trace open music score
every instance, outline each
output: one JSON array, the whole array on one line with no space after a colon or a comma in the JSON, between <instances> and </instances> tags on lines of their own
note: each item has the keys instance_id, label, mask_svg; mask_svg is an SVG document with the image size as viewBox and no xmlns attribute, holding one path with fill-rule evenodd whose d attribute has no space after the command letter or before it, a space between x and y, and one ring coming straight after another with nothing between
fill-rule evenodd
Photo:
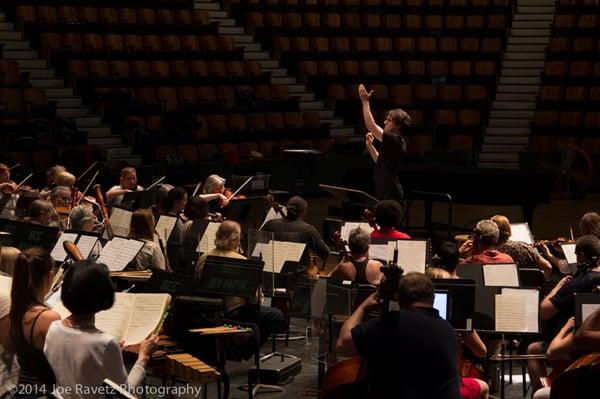
<instances>
[{"instance_id":1,"label":"open music score","mask_svg":"<svg viewBox=\"0 0 600 399\"><path fill-rule=\"evenodd\" d=\"M72 232L64 232L59 237L57 242L51 252L51 255L54 260L58 262L64 262L68 256L62 244L66 241L70 241L76 244L82 255L86 260L90 255L95 246L98 245L98 238L94 235L89 235Z\"/></svg>"},{"instance_id":2,"label":"open music score","mask_svg":"<svg viewBox=\"0 0 600 399\"><path fill-rule=\"evenodd\" d=\"M537 289L519 289L503 288L500 294L495 294L495 330L499 332L510 332L535 333L539 332L539 317L538 313L539 307L539 293Z\"/></svg>"},{"instance_id":3,"label":"open music score","mask_svg":"<svg viewBox=\"0 0 600 399\"><path fill-rule=\"evenodd\" d=\"M202 237L199 241L198 246L196 250L199 252L206 253L215 248L215 243L214 243L216 236L216 232L221 224L222 223L218 223L210 222L207 226Z\"/></svg>"},{"instance_id":4,"label":"open music score","mask_svg":"<svg viewBox=\"0 0 600 399\"><path fill-rule=\"evenodd\" d=\"M299 262L306 247L306 243L299 243L284 241L275 241L271 240L267 243L257 243L252 253L252 258L259 258L262 254L262 259L265 265L265 271L271 271L275 273L280 273L286 261Z\"/></svg>"},{"instance_id":5,"label":"open music score","mask_svg":"<svg viewBox=\"0 0 600 399\"><path fill-rule=\"evenodd\" d=\"M410 240L406 240L388 241L386 261L389 261L393 259L393 254L395 249L398 248L398 266L402 268L405 274L411 272L425 273L425 270L427 258L427 240L418 240L412 239Z\"/></svg>"},{"instance_id":6,"label":"open music score","mask_svg":"<svg viewBox=\"0 0 600 399\"><path fill-rule=\"evenodd\" d=\"M577 263L577 256L575 251L576 245L577 244L571 243L561 243L560 246L562 249L568 264L571 265L576 265Z\"/></svg>"},{"instance_id":7,"label":"open music score","mask_svg":"<svg viewBox=\"0 0 600 399\"><path fill-rule=\"evenodd\" d=\"M482 264L484 283L487 286L519 287L519 282L518 273L516 264Z\"/></svg>"},{"instance_id":8,"label":"open music score","mask_svg":"<svg viewBox=\"0 0 600 399\"><path fill-rule=\"evenodd\" d=\"M106 264L110 272L118 271L122 271L137 255L144 245L145 242L131 239L126 239L118 237L115 237L107 243L100 253L97 262Z\"/></svg>"},{"instance_id":9,"label":"open music score","mask_svg":"<svg viewBox=\"0 0 600 399\"><path fill-rule=\"evenodd\" d=\"M156 231L163 243L167 243L176 224L178 218L175 216L161 215L158 220L155 226Z\"/></svg>"},{"instance_id":10,"label":"open music score","mask_svg":"<svg viewBox=\"0 0 600 399\"><path fill-rule=\"evenodd\" d=\"M7 294L8 297L10 297L11 293L12 282L12 278L7 276L1 275L0 276L0 292Z\"/></svg>"},{"instance_id":11,"label":"open music score","mask_svg":"<svg viewBox=\"0 0 600 399\"><path fill-rule=\"evenodd\" d=\"M115 293L115 301L113 305L110 309L97 313L95 317L95 324L98 329L113 336L118 340L124 339L126 346L138 344L160 328L164 319L165 313L172 297L168 294ZM61 302L59 305L53 308L63 319L69 316L70 313Z\"/></svg>"},{"instance_id":12,"label":"open music score","mask_svg":"<svg viewBox=\"0 0 600 399\"><path fill-rule=\"evenodd\" d=\"M510 223L511 231L511 236L508 238L513 241L518 241L523 242L530 245L534 244L533 236L529 227L528 223Z\"/></svg>"},{"instance_id":13,"label":"open music score","mask_svg":"<svg viewBox=\"0 0 600 399\"><path fill-rule=\"evenodd\" d=\"M364 231L365 231L370 235L373 229L368 223L364 222L345 222L341 225L340 234L342 239L347 242L349 238L350 231L355 230L353 229L359 228Z\"/></svg>"},{"instance_id":14,"label":"open music score","mask_svg":"<svg viewBox=\"0 0 600 399\"><path fill-rule=\"evenodd\" d=\"M282 215L274 210L272 207L270 207L264 220L259 229L259 230L263 230L262 229L266 223L272 220L278 219L282 219ZM286 210L283 206L280 211L285 215L286 214Z\"/></svg>"},{"instance_id":15,"label":"open music score","mask_svg":"<svg viewBox=\"0 0 600 399\"><path fill-rule=\"evenodd\" d=\"M131 220L133 212L117 207L113 207L111 213L110 218L110 222L113 232L114 236L128 237L129 235Z\"/></svg>"}]
</instances>

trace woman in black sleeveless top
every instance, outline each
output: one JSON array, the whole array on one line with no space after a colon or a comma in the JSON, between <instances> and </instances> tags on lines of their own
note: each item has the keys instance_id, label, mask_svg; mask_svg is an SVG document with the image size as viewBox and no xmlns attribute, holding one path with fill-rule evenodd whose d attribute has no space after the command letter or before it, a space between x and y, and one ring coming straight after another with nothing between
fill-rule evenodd
<instances>
[{"instance_id":1,"label":"woman in black sleeveless top","mask_svg":"<svg viewBox=\"0 0 600 399\"><path fill-rule=\"evenodd\" d=\"M348 242L350 250L350 256L337 265L330 275L330 277L350 280L356 283L378 285L381 279L381 273L380 269L382 265L379 261L369 259L369 252L370 238L367 232L359 228L350 231Z\"/></svg>"}]
</instances>

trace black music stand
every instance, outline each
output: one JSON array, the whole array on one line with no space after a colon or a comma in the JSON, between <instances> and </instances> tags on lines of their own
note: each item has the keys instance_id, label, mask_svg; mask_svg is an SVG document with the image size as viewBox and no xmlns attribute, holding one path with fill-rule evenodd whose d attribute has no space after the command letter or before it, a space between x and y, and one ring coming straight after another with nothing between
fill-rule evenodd
<instances>
[{"instance_id":1,"label":"black music stand","mask_svg":"<svg viewBox=\"0 0 600 399\"><path fill-rule=\"evenodd\" d=\"M237 221L241 225L242 231L249 229L258 229L261 225L266 205L264 197L250 197L243 199L238 199L230 201L227 207L223 209L223 215L229 220Z\"/></svg>"},{"instance_id":2,"label":"black music stand","mask_svg":"<svg viewBox=\"0 0 600 399\"><path fill-rule=\"evenodd\" d=\"M323 184L319 184L320 188L340 200L343 211L343 218L348 220L359 219L362 215L364 209L373 209L379 202L379 200L373 196L363 191L349 188Z\"/></svg>"},{"instance_id":3,"label":"black music stand","mask_svg":"<svg viewBox=\"0 0 600 399\"><path fill-rule=\"evenodd\" d=\"M140 191L129 192L125 193L121 202L121 207L132 211L140 209L150 208L154 203L155 190L144 190Z\"/></svg>"},{"instance_id":4,"label":"black music stand","mask_svg":"<svg viewBox=\"0 0 600 399\"><path fill-rule=\"evenodd\" d=\"M0 219L0 230L3 234L0 235L0 244L4 246L11 246L16 247L22 250L32 247L41 247L49 251L53 248L58 238L59 229L55 227L45 226L5 219Z\"/></svg>"},{"instance_id":5,"label":"black music stand","mask_svg":"<svg viewBox=\"0 0 600 399\"><path fill-rule=\"evenodd\" d=\"M436 290L444 290L448 292L448 300L449 302L447 319L456 331L472 331L473 327L473 321L475 309L475 283L473 280L457 279L433 279L432 281Z\"/></svg>"}]
</instances>

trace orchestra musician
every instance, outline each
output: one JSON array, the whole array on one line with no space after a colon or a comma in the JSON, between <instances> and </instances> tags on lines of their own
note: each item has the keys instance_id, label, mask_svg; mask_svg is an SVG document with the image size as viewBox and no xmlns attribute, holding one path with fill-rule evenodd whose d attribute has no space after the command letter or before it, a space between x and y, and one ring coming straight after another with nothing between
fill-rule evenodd
<instances>
[{"instance_id":1,"label":"orchestra musician","mask_svg":"<svg viewBox=\"0 0 600 399\"><path fill-rule=\"evenodd\" d=\"M93 232L95 227L95 216L91 207L86 205L78 205L72 209L69 215L69 220L70 230L76 231L87 232Z\"/></svg>"},{"instance_id":2,"label":"orchestra musician","mask_svg":"<svg viewBox=\"0 0 600 399\"><path fill-rule=\"evenodd\" d=\"M8 397L9 393L12 392L17 385L19 376L19 368L17 360L10 346L11 342L9 332L9 313L11 305L10 296L6 291L0 289L0 398ZM13 272L20 253L18 249L11 247L1 247L0 260L0 268L1 272L9 277L13 277Z\"/></svg>"},{"instance_id":3,"label":"orchestra musician","mask_svg":"<svg viewBox=\"0 0 600 399\"><path fill-rule=\"evenodd\" d=\"M17 185L10 180L11 175L10 172L10 168L6 165L0 162L0 204L6 201L3 208L0 213L0 218L13 219L15 218L16 201L18 200Z\"/></svg>"},{"instance_id":4,"label":"orchestra musician","mask_svg":"<svg viewBox=\"0 0 600 399\"><path fill-rule=\"evenodd\" d=\"M472 250L472 255L460 261L462 263L470 264L474 263L481 264L506 263L514 263L512 257L495 249L497 243L499 238L499 230L497 224L490 220L480 220L477 224L473 231L473 236L472 240L467 240L459 249L459 253L462 255Z\"/></svg>"},{"instance_id":5,"label":"orchestra musician","mask_svg":"<svg viewBox=\"0 0 600 399\"><path fill-rule=\"evenodd\" d=\"M377 286L379 285L382 275L381 271L382 263L376 260L369 259L369 252L370 238L368 232L359 228L350 231L348 240L348 244L350 251L350 256L339 263L331 273L330 277L353 281L358 284L371 284Z\"/></svg>"},{"instance_id":6,"label":"orchestra musician","mask_svg":"<svg viewBox=\"0 0 600 399\"><path fill-rule=\"evenodd\" d=\"M87 261L74 263L65 274L61 295L62 304L72 313L66 319L53 322L48 329L44 351L56 378L57 387L64 399L96 398L100 399L105 397L104 392L83 394L76 389L79 386L92 388L100 386L106 377L117 384L133 388L141 385L145 377L145 368L157 346L158 339L157 335L152 335L140 343L138 358L128 375L123 362L120 343L112 336L95 328L95 313L112 308L115 298L114 288L105 265Z\"/></svg>"},{"instance_id":7,"label":"orchestra musician","mask_svg":"<svg viewBox=\"0 0 600 399\"><path fill-rule=\"evenodd\" d=\"M68 171L61 171L56 177L56 182L57 186L64 186L69 188L71 196L70 207L72 207L79 203L84 193L79 192L75 185L76 181L76 177Z\"/></svg>"},{"instance_id":8,"label":"orchestra musician","mask_svg":"<svg viewBox=\"0 0 600 399\"><path fill-rule=\"evenodd\" d=\"M120 175L120 181L119 185L114 186L109 189L106 193L107 202L114 206L115 205L120 205L124 194L128 192L137 191L141 191L145 188L137 184L137 175L136 170L132 167L126 167L121 170Z\"/></svg>"},{"instance_id":9,"label":"orchestra musician","mask_svg":"<svg viewBox=\"0 0 600 399\"><path fill-rule=\"evenodd\" d=\"M285 324L285 319L283 315L277 308L261 305L262 299L262 292L259 288L254 298L249 299L241 297L229 296L225 296L225 304L226 318L246 322L256 323L259 319L259 342L261 347L266 342L272 333L281 331ZM204 254L199 259L196 268L195 277L201 280L205 262L208 256L215 256L240 259L247 259L238 252L241 236L241 227L237 222L231 221L223 221L217 230L215 241L215 248ZM252 355L252 351L248 354Z\"/></svg>"},{"instance_id":10,"label":"orchestra musician","mask_svg":"<svg viewBox=\"0 0 600 399\"><path fill-rule=\"evenodd\" d=\"M540 319L548 321L552 337L564 323L574 314L575 302L575 293L581 293L592 292L600 282L600 239L593 235L586 235L579 238L576 243L576 252L579 271L575 276L567 276L562 279L558 283L542 301L540 305ZM546 368L543 360L528 360L528 369L534 392L542 387L539 379L546 376ZM547 342L534 342L528 346L528 354L543 354L547 346Z\"/></svg>"},{"instance_id":11,"label":"orchestra musician","mask_svg":"<svg viewBox=\"0 0 600 399\"><path fill-rule=\"evenodd\" d=\"M277 234L289 237L293 237L302 243L306 243L308 249L316 254L322 259L327 259L330 251L315 227L303 221L307 211L307 203L301 196L293 196L288 201L286 207L286 214L284 218L273 219L269 221L263 226L262 230L275 233L277 238ZM301 263L308 264L308 256L306 253L302 260L301 258Z\"/></svg>"},{"instance_id":12,"label":"orchestra musician","mask_svg":"<svg viewBox=\"0 0 600 399\"><path fill-rule=\"evenodd\" d=\"M159 242L159 238L154 229L155 224L152 213L149 209L138 209L132 213L130 228L130 238L144 241L144 245L132 263L135 270L145 270L149 268L156 268L166 270L168 269L165 256Z\"/></svg>"},{"instance_id":13,"label":"orchestra musician","mask_svg":"<svg viewBox=\"0 0 600 399\"><path fill-rule=\"evenodd\" d=\"M10 324L9 328L10 340L8 347L16 356L20 367L19 386L29 385L33 394L17 393L14 398L24 398L41 397L50 393L55 381L54 374L43 352L45 342L48 329L51 323L60 319L59 314L48 308L44 303L44 299L51 289L54 276L57 270L54 261L48 252L40 248L30 248L23 251L20 255L14 272L11 291L11 306L9 316Z\"/></svg>"},{"instance_id":14,"label":"orchestra musician","mask_svg":"<svg viewBox=\"0 0 600 399\"><path fill-rule=\"evenodd\" d=\"M456 273L456 269L459 263L459 254L457 246L452 242L448 241L441 244L435 254L432 260L434 265L439 268L446 270L450 274L450 278L456 279L460 278Z\"/></svg>"},{"instance_id":15,"label":"orchestra musician","mask_svg":"<svg viewBox=\"0 0 600 399\"><path fill-rule=\"evenodd\" d=\"M520 268L539 268L544 274L547 279L552 271L552 265L545 259L536 252L532 246L522 242L514 241L509 239L512 233L510 223L507 217L500 215L495 215L490 219L498 226L499 232L499 236L496 248L500 252L508 254Z\"/></svg>"},{"instance_id":16,"label":"orchestra musician","mask_svg":"<svg viewBox=\"0 0 600 399\"><path fill-rule=\"evenodd\" d=\"M209 202L209 208L211 213L216 213L223 207L227 206L230 200L224 195L225 189L225 183L226 179L223 178L218 175L214 174L207 177L202 190L202 194L198 196Z\"/></svg>"},{"instance_id":17,"label":"orchestra musician","mask_svg":"<svg viewBox=\"0 0 600 399\"><path fill-rule=\"evenodd\" d=\"M50 192L57 184L57 176L62 172L67 170L65 166L57 164L49 168L46 174L46 187L42 191L42 197L46 197Z\"/></svg>"},{"instance_id":18,"label":"orchestra musician","mask_svg":"<svg viewBox=\"0 0 600 399\"><path fill-rule=\"evenodd\" d=\"M434 296L434 288L430 278L421 273L411 272L401 278L398 293L400 311L391 311L382 316L367 320L368 311L381 305L376 292L365 300L342 326L337 343L338 354L368 356L368 392L362 397L371 398L389 397L390 392L395 392L396 397L407 398L460 399L457 361L457 352L458 348L456 335L451 325L440 317L438 311L433 308Z\"/></svg>"},{"instance_id":19,"label":"orchestra musician","mask_svg":"<svg viewBox=\"0 0 600 399\"><path fill-rule=\"evenodd\" d=\"M402 214L402 209L397 200L383 200L376 205L374 213L375 215L375 221L379 228L374 230L371 233L371 238L383 238L406 239L412 238L407 234L395 229L399 222Z\"/></svg>"},{"instance_id":20,"label":"orchestra musician","mask_svg":"<svg viewBox=\"0 0 600 399\"><path fill-rule=\"evenodd\" d=\"M180 216L182 212L185 208L188 200L188 196L186 190L181 187L175 187L169 191L165 200L164 205L167 215L177 217L177 220L171 233L169 240L172 242L181 243L183 228L184 223Z\"/></svg>"},{"instance_id":21,"label":"orchestra musician","mask_svg":"<svg viewBox=\"0 0 600 399\"><path fill-rule=\"evenodd\" d=\"M399 178L399 170L402 159L407 150L407 144L402 135L411 123L411 117L403 109L394 109L388 112L383 128L377 125L371 112L369 102L374 90L368 92L363 84L358 85L358 94L361 101L364 120L368 132L365 137L366 148L375 163L374 176L375 193L377 198L403 200L403 190ZM378 152L374 145L375 139L382 143Z\"/></svg>"},{"instance_id":22,"label":"orchestra musician","mask_svg":"<svg viewBox=\"0 0 600 399\"><path fill-rule=\"evenodd\" d=\"M46 226L49 226L53 221L56 222L56 213L51 202L40 199L33 201L30 207L29 211L30 223L35 224Z\"/></svg>"},{"instance_id":23,"label":"orchestra musician","mask_svg":"<svg viewBox=\"0 0 600 399\"><path fill-rule=\"evenodd\" d=\"M155 220L158 220L159 216L167 212L164 205L168 192L173 189L173 185L163 184L159 184L157 188L154 193L153 198L154 203L150 207L153 214Z\"/></svg>"},{"instance_id":24,"label":"orchestra musician","mask_svg":"<svg viewBox=\"0 0 600 399\"><path fill-rule=\"evenodd\" d=\"M21 252L20 250L14 247L8 246L0 247L0 274L4 274L10 276L12 276L19 256Z\"/></svg>"}]
</instances>

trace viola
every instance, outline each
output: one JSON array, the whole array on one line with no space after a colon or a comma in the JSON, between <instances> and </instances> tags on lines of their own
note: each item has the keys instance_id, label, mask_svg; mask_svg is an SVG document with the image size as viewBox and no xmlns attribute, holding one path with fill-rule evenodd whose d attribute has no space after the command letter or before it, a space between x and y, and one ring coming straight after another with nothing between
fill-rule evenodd
<instances>
[{"instance_id":1,"label":"viola","mask_svg":"<svg viewBox=\"0 0 600 399\"><path fill-rule=\"evenodd\" d=\"M363 212L362 216L362 220L368 223L369 225L373 230L374 231L378 231L378 227L375 220L375 217L372 211L366 208Z\"/></svg>"},{"instance_id":2,"label":"viola","mask_svg":"<svg viewBox=\"0 0 600 399\"><path fill-rule=\"evenodd\" d=\"M96 184L94 187L96 198L100 207L103 217L103 221L108 239L112 239L114 235L111 227L108 213L101 190L100 184Z\"/></svg>"},{"instance_id":3,"label":"viola","mask_svg":"<svg viewBox=\"0 0 600 399\"><path fill-rule=\"evenodd\" d=\"M339 262L345 262L350 260L350 258L347 252L346 247L347 243L346 241L342 239L340 231L335 231L333 237L336 249L339 251Z\"/></svg>"},{"instance_id":4,"label":"viola","mask_svg":"<svg viewBox=\"0 0 600 399\"><path fill-rule=\"evenodd\" d=\"M247 198L245 195L241 194L235 194L235 193L232 189L228 188L226 188L223 194L229 200L245 199Z\"/></svg>"}]
</instances>

